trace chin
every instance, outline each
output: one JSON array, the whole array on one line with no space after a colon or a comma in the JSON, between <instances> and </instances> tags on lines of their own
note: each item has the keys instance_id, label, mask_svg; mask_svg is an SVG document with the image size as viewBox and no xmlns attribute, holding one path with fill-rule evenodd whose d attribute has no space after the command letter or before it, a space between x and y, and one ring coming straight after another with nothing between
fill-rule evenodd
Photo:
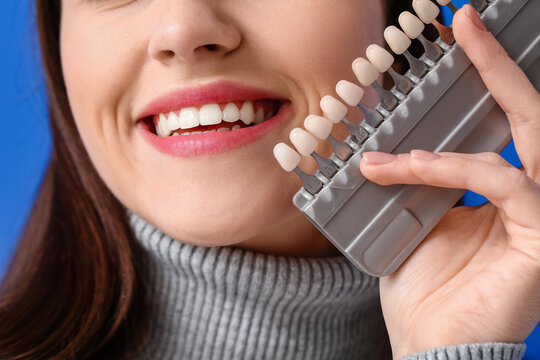
<instances>
[{"instance_id":1,"label":"chin","mask_svg":"<svg viewBox=\"0 0 540 360\"><path fill-rule=\"evenodd\" d=\"M168 231L163 231L169 236L174 239L188 244L207 247L232 246L243 242L251 238L258 233L255 229L249 229L229 226L225 227L211 227L207 224L195 229L189 229L189 231L173 227Z\"/></svg>"},{"instance_id":2,"label":"chin","mask_svg":"<svg viewBox=\"0 0 540 360\"><path fill-rule=\"evenodd\" d=\"M148 221L173 239L186 243L199 246L228 246L238 244L250 239L254 238L269 231L273 224L280 221L279 217L276 219L274 214L257 214L253 213L251 217L246 214L238 214L235 216L228 216L219 218L210 216L205 219L203 216L192 216L182 219L180 217L158 216L155 215L146 217Z\"/></svg>"}]
</instances>

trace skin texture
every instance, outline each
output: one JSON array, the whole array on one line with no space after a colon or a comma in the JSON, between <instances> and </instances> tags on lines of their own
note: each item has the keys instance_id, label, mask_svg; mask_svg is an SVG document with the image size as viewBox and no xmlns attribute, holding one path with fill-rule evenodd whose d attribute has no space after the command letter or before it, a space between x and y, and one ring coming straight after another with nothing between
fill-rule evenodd
<instances>
[{"instance_id":1,"label":"skin texture","mask_svg":"<svg viewBox=\"0 0 540 360\"><path fill-rule=\"evenodd\" d=\"M234 245L264 252L309 256L329 255L334 251L327 241L292 207L291 198L300 185L296 176L284 174L272 155L273 145L287 138L291 129L300 126L309 113L320 114L319 101L323 95L334 93L334 85L341 79L356 81L349 64L372 42L382 43L383 11L380 1L340 0L257 1L237 0L63 0L62 5L61 44L62 62L70 104L82 139L99 174L123 204L176 239L199 245ZM517 149L525 167L521 170L513 169L496 155L433 154L419 151L396 156L368 152L361 163L363 174L379 184L409 183L472 189L486 196L492 203L478 208L460 208L452 210L400 270L381 282L381 300L395 358L444 345L492 341L522 342L540 318L540 188L540 151L536 143L540 133L540 97L514 63L510 61L490 34L473 26L471 8L459 12L454 22L455 36L480 71L489 89L508 114ZM294 115L261 140L228 153L184 159L164 155L148 145L136 131L136 117L148 102L171 90L220 80L233 80L277 93L293 102ZM343 137L343 128L336 128L336 136ZM304 169L314 168L313 162L305 162ZM211 51L203 45L218 45Z\"/></svg>"},{"instance_id":2,"label":"skin texture","mask_svg":"<svg viewBox=\"0 0 540 360\"><path fill-rule=\"evenodd\" d=\"M475 22L481 26L474 10L468 6L456 15L453 25L455 36L479 71L486 85L508 116L517 151L523 163L523 169L515 169L498 155L490 153L469 155L449 153L435 154L419 150L397 156L378 153L365 153L361 166L363 173L371 180L383 185L400 183L429 185L453 188L467 188L486 196L491 202L478 208L462 207L450 211L403 266L393 275L381 280L381 300L395 358L440 346L468 343L497 342L523 342L540 319L540 203L540 151L537 140L540 135L540 96L516 64L510 59L491 34L475 26Z\"/></svg>"},{"instance_id":3,"label":"skin texture","mask_svg":"<svg viewBox=\"0 0 540 360\"><path fill-rule=\"evenodd\" d=\"M384 13L381 2L349 0L337 2L330 0L271 1L131 0L63 0L62 5L61 38L62 64L71 107L81 136L95 167L113 193L129 208L174 238L197 245L234 245L270 253L316 256L336 253L330 243L292 206L291 197L301 187L297 176L286 176L272 155L273 146L287 137L291 129L300 126L309 113L320 114L319 101L322 96L334 93L335 84L342 79L354 80L350 64L372 42L381 43ZM257 142L220 155L208 155L182 159L160 153L146 143L136 131L137 116L148 103L171 90L215 82L222 80L234 81L268 90L291 100L295 113L277 129ZM337 137L345 138L344 127L336 127ZM303 163L304 169L314 169L314 161ZM322 144L321 153L328 153L329 144ZM209 44L217 45L213 51L204 47ZM366 28L367 19L374 21L374 25Z\"/></svg>"}]
</instances>

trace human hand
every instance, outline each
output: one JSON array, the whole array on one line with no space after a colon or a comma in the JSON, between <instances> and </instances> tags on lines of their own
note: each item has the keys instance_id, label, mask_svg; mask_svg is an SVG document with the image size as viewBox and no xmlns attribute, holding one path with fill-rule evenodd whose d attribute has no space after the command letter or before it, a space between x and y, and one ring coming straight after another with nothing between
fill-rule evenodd
<instances>
[{"instance_id":1,"label":"human hand","mask_svg":"<svg viewBox=\"0 0 540 360\"><path fill-rule=\"evenodd\" d=\"M540 142L540 95L519 68L509 57L492 35L482 29L483 24L472 7L467 6L456 14L453 25L455 37L479 71L486 85L508 116L517 151L523 164L523 169L515 169L497 154L489 153L472 155L451 153L434 154L422 151L415 151L397 156L378 153L365 153L360 169L367 178L382 185L399 184L418 184L452 188L470 189L487 197L491 203L478 207L459 207L451 210L397 272L381 280L381 298L384 315L395 358L441 346L489 342L522 342L534 328L540 318Z\"/></svg>"}]
</instances>

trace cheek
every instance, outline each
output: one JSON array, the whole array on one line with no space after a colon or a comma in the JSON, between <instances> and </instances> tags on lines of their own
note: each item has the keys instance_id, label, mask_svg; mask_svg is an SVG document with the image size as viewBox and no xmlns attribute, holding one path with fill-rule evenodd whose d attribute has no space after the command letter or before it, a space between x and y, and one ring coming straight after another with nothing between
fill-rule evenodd
<instances>
[{"instance_id":1,"label":"cheek","mask_svg":"<svg viewBox=\"0 0 540 360\"><path fill-rule=\"evenodd\" d=\"M310 0L308 4L302 1L297 2L295 6L288 2L264 11L265 15L256 21L272 31L256 33L256 43L267 44L266 53L271 62L269 65L285 70L307 98L310 113L321 114L319 103L321 97L328 94L336 96L335 86L338 81L343 79L358 83L351 66L353 60L360 56L365 57L365 50L370 43L382 44L383 24L383 9L378 1L344 0L339 2L318 0ZM349 132L343 124L334 125L332 135L340 140L345 139ZM349 108L348 119L356 123L360 122L364 115L356 108ZM324 156L329 156L333 150L329 142L321 141L317 151ZM315 169L315 162L311 159L303 160L302 165L309 169ZM367 103L371 103L374 94L366 88Z\"/></svg>"},{"instance_id":2,"label":"cheek","mask_svg":"<svg viewBox=\"0 0 540 360\"><path fill-rule=\"evenodd\" d=\"M116 110L119 101L124 97L131 81L136 75L141 64L137 62L137 50L135 46L138 42L133 40L134 34L127 27L124 32L116 30L109 24L74 15L63 17L69 20L62 20L62 28L67 30L61 32L60 42L63 73L73 114L80 128L89 125L80 120L92 117L99 118L98 114Z\"/></svg>"},{"instance_id":3,"label":"cheek","mask_svg":"<svg viewBox=\"0 0 540 360\"><path fill-rule=\"evenodd\" d=\"M125 166L122 147L128 142L131 131L131 120L127 117L129 106L129 92L133 90L132 78L136 77L141 65L138 60L141 50L136 48L135 34L126 27L126 31L112 31L114 25L71 12L62 19L60 44L63 73L71 109L80 135L90 158L102 177L113 190L120 188L114 178L115 169Z\"/></svg>"},{"instance_id":4,"label":"cheek","mask_svg":"<svg viewBox=\"0 0 540 360\"><path fill-rule=\"evenodd\" d=\"M364 54L366 46L373 42L380 42L382 37L382 25L377 19L375 5L367 6L364 1L355 0L334 2L310 0L308 5L305 1L299 1L295 6L288 2L267 10L266 15L256 20L265 27L273 30L259 33L260 37L255 41L268 45L267 56L277 66L289 69L296 78L310 81L319 87L323 87L325 93L333 92L335 84L340 79L355 79L350 65L355 58ZM373 26L365 21L371 18ZM375 30L379 30L378 36L374 36Z\"/></svg>"}]
</instances>

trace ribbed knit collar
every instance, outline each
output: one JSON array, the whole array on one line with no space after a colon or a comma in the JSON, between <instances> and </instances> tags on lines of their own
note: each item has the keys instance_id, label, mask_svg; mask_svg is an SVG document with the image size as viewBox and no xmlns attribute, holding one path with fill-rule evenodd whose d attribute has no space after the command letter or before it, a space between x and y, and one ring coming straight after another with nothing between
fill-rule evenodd
<instances>
[{"instance_id":1,"label":"ribbed knit collar","mask_svg":"<svg viewBox=\"0 0 540 360\"><path fill-rule=\"evenodd\" d=\"M248 251L231 247L202 247L186 244L171 238L134 214L130 214L132 226L137 239L148 252L151 260L148 271L151 293L155 306L150 341L142 358L165 359L230 359L293 358L324 359L373 358L373 351L386 351L385 332L379 305L377 280L358 271L343 257L321 258L307 258L276 256Z\"/></svg>"}]
</instances>

